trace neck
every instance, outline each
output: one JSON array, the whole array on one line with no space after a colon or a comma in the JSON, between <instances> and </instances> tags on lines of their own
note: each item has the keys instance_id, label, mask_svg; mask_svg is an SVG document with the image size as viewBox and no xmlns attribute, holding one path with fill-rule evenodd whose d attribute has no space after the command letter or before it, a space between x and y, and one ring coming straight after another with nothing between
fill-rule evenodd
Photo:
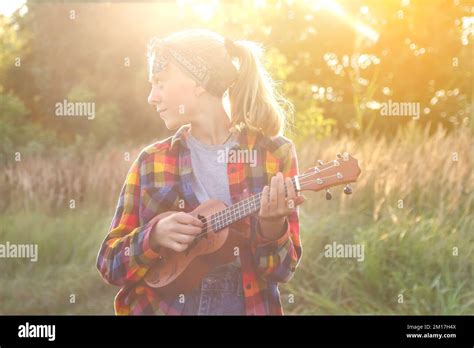
<instances>
[{"instance_id":1,"label":"neck","mask_svg":"<svg viewBox=\"0 0 474 348\"><path fill-rule=\"evenodd\" d=\"M212 145L218 145L223 143L230 135L230 119L221 104L215 106L206 108L197 115L191 123L191 129L190 131L193 137L205 144Z\"/></svg>"}]
</instances>

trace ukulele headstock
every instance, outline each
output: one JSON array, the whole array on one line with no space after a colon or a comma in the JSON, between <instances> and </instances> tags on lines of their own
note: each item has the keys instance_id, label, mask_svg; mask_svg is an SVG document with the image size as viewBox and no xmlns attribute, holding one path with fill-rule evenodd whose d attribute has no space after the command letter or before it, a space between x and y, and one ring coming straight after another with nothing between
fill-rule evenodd
<instances>
[{"instance_id":1,"label":"ukulele headstock","mask_svg":"<svg viewBox=\"0 0 474 348\"><path fill-rule=\"evenodd\" d=\"M305 190L320 191L332 187L346 184L344 191L347 194L353 193L348 184L356 181L360 174L361 170L358 164L358 160L350 155L346 151L342 154L337 154L337 159L325 163L320 160L318 163L319 165L311 168L302 174L298 176L299 185L301 190ZM328 190L325 198L330 199L332 198Z\"/></svg>"}]
</instances>

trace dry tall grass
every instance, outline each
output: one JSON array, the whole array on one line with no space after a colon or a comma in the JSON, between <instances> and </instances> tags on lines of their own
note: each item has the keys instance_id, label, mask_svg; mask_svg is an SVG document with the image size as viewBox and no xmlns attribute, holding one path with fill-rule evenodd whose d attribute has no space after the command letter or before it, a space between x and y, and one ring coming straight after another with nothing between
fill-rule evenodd
<instances>
[{"instance_id":1,"label":"dry tall grass","mask_svg":"<svg viewBox=\"0 0 474 348\"><path fill-rule=\"evenodd\" d=\"M118 197L118 191L123 183L128 169L140 150L123 148L93 153L82 154L78 157L73 156L56 158L22 158L21 161L11 163L2 169L3 183L1 189L3 203L0 207L3 211L9 207L15 208L32 209L53 212L69 208L70 200L74 200L77 208L81 203L89 201L101 206L109 206L115 204ZM128 151L130 153L129 160L125 158Z\"/></svg>"},{"instance_id":2,"label":"dry tall grass","mask_svg":"<svg viewBox=\"0 0 474 348\"><path fill-rule=\"evenodd\" d=\"M338 152L347 151L359 160L362 172L357 183L353 184L354 190L353 198L342 195L339 201L340 212L344 212L349 199L366 214L370 213L375 221L379 219L382 209L387 209L394 223L398 221L397 215L404 211L418 211L429 210L445 216L459 210L472 211L473 206L474 172L474 157L471 152L474 147L474 140L468 128L461 128L456 132L447 134L446 130L440 127L430 136L426 127L423 131L413 126L399 131L397 135L390 139L385 137L375 138L351 138L347 136L336 138L331 137L318 142L307 143L299 149L300 172L315 163L317 159L332 160ZM399 203L403 204L403 209L398 208Z\"/></svg>"},{"instance_id":3,"label":"dry tall grass","mask_svg":"<svg viewBox=\"0 0 474 348\"><path fill-rule=\"evenodd\" d=\"M317 159L330 160L335 158L335 154L346 150L359 159L362 171L354 191L359 208L364 208L366 213L370 211L376 221L383 207L402 199L407 209L424 208L434 209L441 214L451 214L454 210L472 208L473 192L473 166L474 158L470 152L474 144L472 136L468 129L461 129L454 133L446 134L446 130L440 128L430 137L427 131L412 127L399 132L393 139L371 137L367 138L332 137L316 142L308 142L298 148L301 171L310 166L315 165ZM1 170L2 181L1 190L2 199L1 210L11 207L15 208L56 210L69 207L69 203L72 198L78 203L90 201L108 206L116 204L117 196L128 169L140 149L130 149L125 148L102 151L98 153L83 154L78 158L73 156L57 158L24 158L19 162L12 162ZM341 197L339 208L343 211L348 200ZM395 223L397 218L397 211L390 210ZM124 160L126 152L130 152L130 161Z\"/></svg>"}]
</instances>

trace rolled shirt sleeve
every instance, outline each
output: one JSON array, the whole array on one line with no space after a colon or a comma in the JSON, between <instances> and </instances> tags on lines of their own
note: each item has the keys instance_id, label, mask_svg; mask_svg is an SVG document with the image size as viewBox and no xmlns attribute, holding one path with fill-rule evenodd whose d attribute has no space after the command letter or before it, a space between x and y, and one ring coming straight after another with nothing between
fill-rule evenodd
<instances>
[{"instance_id":1,"label":"rolled shirt sleeve","mask_svg":"<svg viewBox=\"0 0 474 348\"><path fill-rule=\"evenodd\" d=\"M140 185L139 157L132 165L128 173L120 194L116 211L107 235L102 244L98 255L96 265L101 275L108 283L121 286L128 282L134 282L143 278L152 262L161 257L159 251L152 248L150 242L150 236L155 226L158 221L158 217L155 217L145 224L140 227L139 222Z\"/></svg>"},{"instance_id":2,"label":"rolled shirt sleeve","mask_svg":"<svg viewBox=\"0 0 474 348\"><path fill-rule=\"evenodd\" d=\"M297 206L296 211L287 216L282 232L278 238L273 240L266 239L261 233L259 224L257 223L255 238L252 244L252 250L259 274L265 278L279 282L287 282L292 278L302 256L302 249L299 231L299 215ZM288 146L288 151L282 160L280 166L280 170L285 178L298 175L298 167L296 151L293 142L289 142L283 146Z\"/></svg>"}]
</instances>

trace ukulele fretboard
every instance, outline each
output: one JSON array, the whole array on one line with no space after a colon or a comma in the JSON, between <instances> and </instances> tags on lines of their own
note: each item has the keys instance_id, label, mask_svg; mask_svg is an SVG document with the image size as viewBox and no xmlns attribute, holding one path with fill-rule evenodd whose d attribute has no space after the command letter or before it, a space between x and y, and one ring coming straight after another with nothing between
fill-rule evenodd
<instances>
[{"instance_id":1,"label":"ukulele fretboard","mask_svg":"<svg viewBox=\"0 0 474 348\"><path fill-rule=\"evenodd\" d=\"M212 230L216 232L223 229L240 220L260 210L261 203L262 191L238 202L210 216L208 222ZM295 192L297 189L295 177L292 177L292 181ZM286 185L285 188L285 195L286 193Z\"/></svg>"}]
</instances>

